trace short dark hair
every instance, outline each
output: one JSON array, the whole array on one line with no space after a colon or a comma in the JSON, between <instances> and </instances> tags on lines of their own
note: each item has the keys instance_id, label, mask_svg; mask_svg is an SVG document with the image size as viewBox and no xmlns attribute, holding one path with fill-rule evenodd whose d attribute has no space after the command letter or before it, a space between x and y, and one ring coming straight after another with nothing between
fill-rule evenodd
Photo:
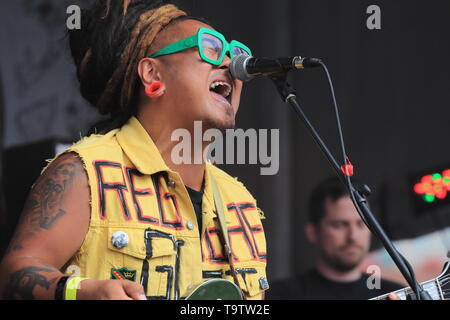
<instances>
[{"instance_id":1,"label":"short dark hair","mask_svg":"<svg viewBox=\"0 0 450 320\"><path fill-rule=\"evenodd\" d=\"M347 188L341 181L338 177L331 177L318 184L312 192L310 196L309 203L308 222L309 222L317 226L324 217L326 213L325 210L325 204L328 199L334 202L341 198L345 196L350 196Z\"/></svg>"}]
</instances>

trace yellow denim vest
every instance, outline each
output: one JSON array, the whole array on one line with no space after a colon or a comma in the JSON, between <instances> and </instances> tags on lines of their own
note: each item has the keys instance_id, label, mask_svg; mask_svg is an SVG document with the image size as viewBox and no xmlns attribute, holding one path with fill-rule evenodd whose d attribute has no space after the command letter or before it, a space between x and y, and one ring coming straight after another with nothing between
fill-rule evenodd
<instances>
[{"instance_id":1,"label":"yellow denim vest","mask_svg":"<svg viewBox=\"0 0 450 320\"><path fill-rule=\"evenodd\" d=\"M101 280L110 279L127 279L141 283L150 299L179 299L185 297L204 281L214 278L222 278L233 281L228 263L223 253L219 235L220 229L216 214L210 180L213 175L219 187L224 206L235 267L238 273L239 286L248 299L261 299L263 291L268 288L266 277L266 242L260 212L253 197L241 183L213 165L207 164L205 172L205 186L202 205L203 225L200 236L195 212L188 193L179 175L167 167L153 141L137 119L133 117L122 128L111 131L104 135L93 135L78 142L65 152L77 152L83 162L89 179L91 202L91 218L88 232L80 249L66 265L64 272L77 270L80 276Z\"/></svg>"}]
</instances>

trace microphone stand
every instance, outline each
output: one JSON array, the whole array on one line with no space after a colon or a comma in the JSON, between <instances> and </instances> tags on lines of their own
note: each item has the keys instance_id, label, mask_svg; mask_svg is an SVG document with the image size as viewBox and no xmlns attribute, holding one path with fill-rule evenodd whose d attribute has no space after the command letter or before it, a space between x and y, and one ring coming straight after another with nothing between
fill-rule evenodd
<instances>
[{"instance_id":1,"label":"microphone stand","mask_svg":"<svg viewBox=\"0 0 450 320\"><path fill-rule=\"evenodd\" d=\"M280 73L271 75L270 78L274 83L283 101L291 105L297 114L306 126L310 134L340 179L348 189L352 200L361 217L371 231L377 236L403 276L406 280L414 292L409 298L412 300L432 300L431 296L422 287L416 280L412 269L407 261L397 250L381 226L376 219L368 206L363 194L353 186L349 176L345 175L339 165L318 133L301 108L296 96L296 92L287 81L287 72ZM365 185L366 191L371 190Z\"/></svg>"}]
</instances>

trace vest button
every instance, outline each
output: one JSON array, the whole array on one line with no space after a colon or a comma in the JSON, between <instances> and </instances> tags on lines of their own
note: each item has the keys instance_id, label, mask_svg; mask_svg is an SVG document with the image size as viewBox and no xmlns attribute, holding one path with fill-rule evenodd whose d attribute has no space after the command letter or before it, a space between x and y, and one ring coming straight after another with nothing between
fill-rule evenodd
<instances>
[{"instance_id":1,"label":"vest button","mask_svg":"<svg viewBox=\"0 0 450 320\"><path fill-rule=\"evenodd\" d=\"M195 226L194 225L191 221L188 221L186 225L189 230L193 230Z\"/></svg>"},{"instance_id":2,"label":"vest button","mask_svg":"<svg viewBox=\"0 0 450 320\"><path fill-rule=\"evenodd\" d=\"M168 181L168 186L172 188L174 188L176 185L175 181L171 180Z\"/></svg>"},{"instance_id":3,"label":"vest button","mask_svg":"<svg viewBox=\"0 0 450 320\"><path fill-rule=\"evenodd\" d=\"M113 246L117 248L117 249L121 249L127 246L129 242L129 238L127 234L125 232L121 231L117 231L112 235L112 239L111 239Z\"/></svg>"}]
</instances>

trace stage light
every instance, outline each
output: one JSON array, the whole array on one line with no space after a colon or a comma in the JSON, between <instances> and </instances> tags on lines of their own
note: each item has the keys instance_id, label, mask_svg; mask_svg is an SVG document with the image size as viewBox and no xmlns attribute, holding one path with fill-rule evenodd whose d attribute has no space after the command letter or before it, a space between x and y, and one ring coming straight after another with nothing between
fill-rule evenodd
<instances>
[{"instance_id":1,"label":"stage light","mask_svg":"<svg viewBox=\"0 0 450 320\"><path fill-rule=\"evenodd\" d=\"M423 199L427 203L432 203L439 200L446 200L450 199L450 169L446 169L441 172L436 172L424 175L420 179L420 181L414 184L413 189L415 193Z\"/></svg>"}]
</instances>

